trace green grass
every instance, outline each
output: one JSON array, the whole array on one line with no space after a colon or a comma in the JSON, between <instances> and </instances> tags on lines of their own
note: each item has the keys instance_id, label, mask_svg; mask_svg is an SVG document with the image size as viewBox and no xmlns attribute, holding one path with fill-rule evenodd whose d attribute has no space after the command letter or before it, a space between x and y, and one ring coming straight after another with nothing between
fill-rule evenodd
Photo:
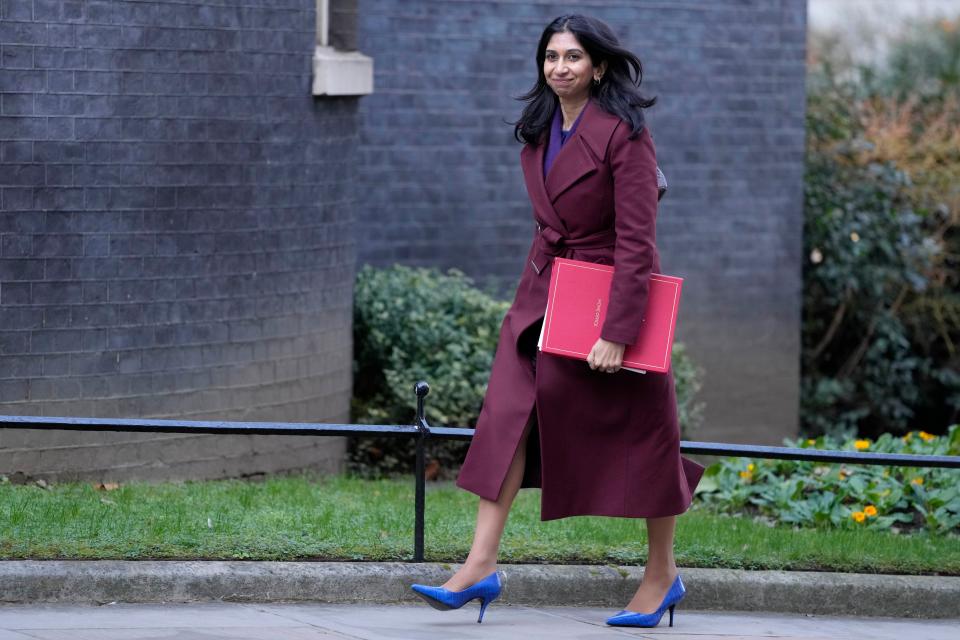
<instances>
[{"instance_id":1,"label":"green grass","mask_svg":"<svg viewBox=\"0 0 960 640\"><path fill-rule=\"evenodd\" d=\"M49 487L0 485L0 559L159 559L408 560L412 555L413 483L411 479L374 481L310 475L274 476L262 482L232 480L159 484L133 483L111 491L96 491L91 484L62 484ZM675 554L679 566L960 575L960 543L956 536L901 535L872 531L843 531L772 527L749 518L718 515L697 504L678 519ZM539 490L520 491L502 540L501 563L644 564L646 551L646 529L643 519L579 517L543 522L539 520ZM462 562L471 544L478 498L447 483L428 483L425 552L428 561Z\"/></svg>"}]
</instances>

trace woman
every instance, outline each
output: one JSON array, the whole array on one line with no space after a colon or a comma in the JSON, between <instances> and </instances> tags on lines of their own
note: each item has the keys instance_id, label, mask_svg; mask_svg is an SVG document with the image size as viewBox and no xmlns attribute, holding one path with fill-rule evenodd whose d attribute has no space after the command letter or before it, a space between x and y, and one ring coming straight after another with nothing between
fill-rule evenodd
<instances>
[{"instance_id":1,"label":"woman","mask_svg":"<svg viewBox=\"0 0 960 640\"><path fill-rule=\"evenodd\" d=\"M538 82L522 99L528 102L514 129L517 139L526 143L521 152L521 164L535 219L534 237L515 298L502 324L488 387L473 439L457 479L457 485L480 496L474 540L465 564L440 588L416 584L411 587L434 608L451 609L480 598L480 623L486 606L499 595L502 585L496 569L497 552L508 513L518 488L541 487L541 521L583 514L646 518L650 550L641 585L627 607L607 620L608 625L655 626L668 608L672 625L674 607L685 591L672 555L675 517L688 508L704 467L681 456L673 374L620 371L625 346L634 342L644 313L651 273L661 271L654 239L658 189L655 149L641 110L655 103L639 95L642 67L637 57L622 47L606 23L581 15L564 15L545 28L537 48ZM552 259L557 256L615 265L609 304L602 331L586 362L540 353L536 345L545 309Z\"/></svg>"}]
</instances>

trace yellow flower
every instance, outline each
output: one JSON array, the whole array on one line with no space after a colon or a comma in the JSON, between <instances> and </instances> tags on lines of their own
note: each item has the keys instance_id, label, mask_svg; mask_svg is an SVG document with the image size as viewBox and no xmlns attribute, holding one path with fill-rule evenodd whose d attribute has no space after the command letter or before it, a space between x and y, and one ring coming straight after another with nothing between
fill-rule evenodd
<instances>
[{"instance_id":1,"label":"yellow flower","mask_svg":"<svg viewBox=\"0 0 960 640\"><path fill-rule=\"evenodd\" d=\"M754 463L749 463L747 469L752 472L755 468L755 467Z\"/></svg>"},{"instance_id":2,"label":"yellow flower","mask_svg":"<svg viewBox=\"0 0 960 640\"><path fill-rule=\"evenodd\" d=\"M907 442L911 439L912 435L915 432L911 431L902 437L903 441Z\"/></svg>"},{"instance_id":3,"label":"yellow flower","mask_svg":"<svg viewBox=\"0 0 960 640\"><path fill-rule=\"evenodd\" d=\"M809 445L813 445L817 442L816 441L815 439L807 439L805 443Z\"/></svg>"},{"instance_id":4,"label":"yellow flower","mask_svg":"<svg viewBox=\"0 0 960 640\"><path fill-rule=\"evenodd\" d=\"M912 484L922 485L924 481L922 477L916 477L911 480Z\"/></svg>"},{"instance_id":5,"label":"yellow flower","mask_svg":"<svg viewBox=\"0 0 960 640\"><path fill-rule=\"evenodd\" d=\"M851 514L851 517L857 522L862 522L864 521L866 516L865 516L864 512L860 511L856 511Z\"/></svg>"},{"instance_id":6,"label":"yellow flower","mask_svg":"<svg viewBox=\"0 0 960 640\"><path fill-rule=\"evenodd\" d=\"M918 435L925 441L929 441L936 438L937 437L924 431L920 431Z\"/></svg>"},{"instance_id":7,"label":"yellow flower","mask_svg":"<svg viewBox=\"0 0 960 640\"><path fill-rule=\"evenodd\" d=\"M839 479L841 480L845 480L847 476L851 473L842 469L839 472Z\"/></svg>"},{"instance_id":8,"label":"yellow flower","mask_svg":"<svg viewBox=\"0 0 960 640\"><path fill-rule=\"evenodd\" d=\"M875 506L871 505L867 505L864 509L864 513L868 516L872 517L877 515L877 510Z\"/></svg>"},{"instance_id":9,"label":"yellow flower","mask_svg":"<svg viewBox=\"0 0 960 640\"><path fill-rule=\"evenodd\" d=\"M752 478L752 472L750 471L740 471L739 474L741 478L746 479L748 480Z\"/></svg>"},{"instance_id":10,"label":"yellow flower","mask_svg":"<svg viewBox=\"0 0 960 640\"><path fill-rule=\"evenodd\" d=\"M867 439L859 439L854 442L855 448L859 450L867 449L870 445L870 441Z\"/></svg>"}]
</instances>

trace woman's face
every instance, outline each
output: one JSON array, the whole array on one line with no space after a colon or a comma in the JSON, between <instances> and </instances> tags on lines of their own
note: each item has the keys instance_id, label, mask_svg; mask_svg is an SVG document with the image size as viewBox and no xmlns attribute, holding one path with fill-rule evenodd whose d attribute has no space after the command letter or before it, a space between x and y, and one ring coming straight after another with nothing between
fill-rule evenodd
<instances>
[{"instance_id":1,"label":"woman's face","mask_svg":"<svg viewBox=\"0 0 960 640\"><path fill-rule=\"evenodd\" d=\"M576 102L587 97L595 74L601 74L601 69L594 69L591 58L571 32L559 32L552 35L546 46L543 71L547 83L558 97Z\"/></svg>"}]
</instances>

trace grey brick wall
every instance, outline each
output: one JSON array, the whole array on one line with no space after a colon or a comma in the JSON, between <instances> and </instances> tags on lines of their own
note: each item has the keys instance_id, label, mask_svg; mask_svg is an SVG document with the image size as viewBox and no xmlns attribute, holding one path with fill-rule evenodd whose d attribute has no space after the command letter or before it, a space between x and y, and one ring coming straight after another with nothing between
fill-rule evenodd
<instances>
[{"instance_id":1,"label":"grey brick wall","mask_svg":"<svg viewBox=\"0 0 960 640\"><path fill-rule=\"evenodd\" d=\"M314 0L223 0L195 2L1 0L0 35L0 414L340 422L348 419L351 381L352 286L355 268L353 179L358 137L357 98L313 98L310 92L316 18ZM342 465L342 439L241 436L139 435L0 430L0 472L67 479L219 477L307 467L333 471Z\"/></svg>"},{"instance_id":2,"label":"grey brick wall","mask_svg":"<svg viewBox=\"0 0 960 640\"><path fill-rule=\"evenodd\" d=\"M579 11L605 19L644 63L646 92L660 98L647 117L670 188L659 210L658 238L664 272L686 277L678 337L707 372L702 397L707 403L706 424L697 437L710 440L780 444L782 436L796 433L798 408L806 1L798 0L663 0L655 3L590 0L575 2L399 0L360 0L359 49L375 58L375 94L361 102L362 168L357 242L360 262L382 265L394 262L460 268L511 297L532 237L531 213L519 166L519 145L512 140L512 128L504 123L518 117L521 104L512 98L528 90L535 78L534 48L544 25L561 13Z\"/></svg>"}]
</instances>

